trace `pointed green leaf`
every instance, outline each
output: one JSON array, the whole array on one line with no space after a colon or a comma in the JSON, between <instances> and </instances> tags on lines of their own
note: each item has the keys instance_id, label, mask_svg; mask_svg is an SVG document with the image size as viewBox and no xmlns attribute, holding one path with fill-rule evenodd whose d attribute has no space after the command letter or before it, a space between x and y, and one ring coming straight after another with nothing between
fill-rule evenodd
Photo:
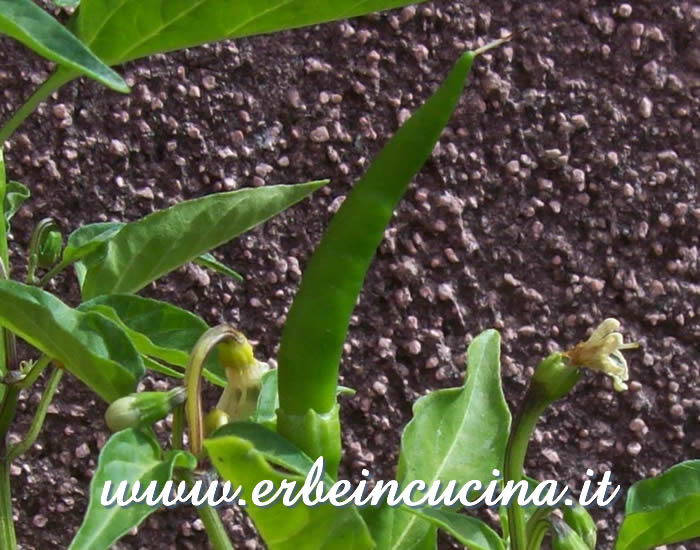
<instances>
[{"instance_id":1,"label":"pointed green leaf","mask_svg":"<svg viewBox=\"0 0 700 550\"><path fill-rule=\"evenodd\" d=\"M415 515L429 522L435 526L443 530L471 550L505 550L503 542L496 532L479 519L463 515L446 509L422 508L411 508L403 506L401 510Z\"/></svg>"},{"instance_id":2,"label":"pointed green leaf","mask_svg":"<svg viewBox=\"0 0 700 550\"><path fill-rule=\"evenodd\" d=\"M413 407L414 416L404 430L397 477L402 486L414 480L422 480L429 486L438 480L445 484L454 479L460 486L476 479L486 486L493 478L492 469L503 471L504 454L510 425L510 414L502 392L500 376L500 335L494 330L486 330L476 337L468 348L467 378L463 387L435 391L419 399ZM417 516L396 509L394 516L392 543L386 550L408 550L415 547L423 537L430 524Z\"/></svg>"},{"instance_id":3,"label":"pointed green leaf","mask_svg":"<svg viewBox=\"0 0 700 550\"><path fill-rule=\"evenodd\" d=\"M40 55L55 62L74 73L86 75L117 91L128 92L129 88L124 80L60 23L31 0L0 0L0 32L12 37L33 50Z\"/></svg>"},{"instance_id":4,"label":"pointed green leaf","mask_svg":"<svg viewBox=\"0 0 700 550\"><path fill-rule=\"evenodd\" d=\"M24 185L15 181L10 181L7 183L4 200L4 211L5 219L8 224L24 202L31 196L30 190Z\"/></svg>"},{"instance_id":5,"label":"pointed green leaf","mask_svg":"<svg viewBox=\"0 0 700 550\"><path fill-rule=\"evenodd\" d=\"M143 502L124 507L114 504L108 507L101 505L101 496L106 482L111 482L110 496L114 495L120 482L125 481L129 482L127 496L128 497L134 482L139 481L141 485L140 495L151 482L157 482L156 497L160 494L166 482L173 478L173 471L176 466L193 470L196 466L196 458L185 451L173 451L163 455L157 441L150 435L134 429L127 429L113 434L101 451L96 472L91 482L88 509L81 525L69 548L71 550L107 550L120 538L158 509Z\"/></svg>"},{"instance_id":6,"label":"pointed green leaf","mask_svg":"<svg viewBox=\"0 0 700 550\"><path fill-rule=\"evenodd\" d=\"M690 460L675 465L657 477L643 480L634 484L628 492L625 510L625 516L616 541L615 550L644 550L700 537L700 460Z\"/></svg>"},{"instance_id":7,"label":"pointed green leaf","mask_svg":"<svg viewBox=\"0 0 700 550\"><path fill-rule=\"evenodd\" d=\"M0 324L10 330L47 355L59 361L68 370L108 402L134 391L138 380L144 374L144 367L139 355L127 335L113 322L99 314L82 312L71 308L48 292L13 281L0 281Z\"/></svg>"},{"instance_id":8,"label":"pointed green leaf","mask_svg":"<svg viewBox=\"0 0 700 550\"><path fill-rule=\"evenodd\" d=\"M124 294L102 295L84 303L78 308L82 311L98 311L123 326L137 349L141 353L183 368L187 366L190 354L199 337L210 328L206 322L195 314L162 301ZM205 367L206 377L221 386L226 385L223 369L219 363L216 354L210 354Z\"/></svg>"},{"instance_id":9,"label":"pointed green leaf","mask_svg":"<svg viewBox=\"0 0 700 550\"><path fill-rule=\"evenodd\" d=\"M298 481L297 489L301 486L313 463L309 458L281 436L256 423L232 423L216 431L213 437L204 441L204 446L213 464L222 477L236 486L242 486L247 500L247 512L251 517L269 550L368 550L376 548L356 507L339 508L324 504L311 508L301 504L291 508L284 507L281 502L263 508L254 506L250 496L254 487L262 480L271 480L277 488L284 479ZM326 474L325 482L329 487L333 482ZM281 467L290 473L282 473L277 467Z\"/></svg>"},{"instance_id":10,"label":"pointed green leaf","mask_svg":"<svg viewBox=\"0 0 700 550\"><path fill-rule=\"evenodd\" d=\"M63 262L70 262L78 261L100 247L100 245L115 236L122 228L126 224L119 222L103 222L85 225L80 227L70 234L63 252Z\"/></svg>"},{"instance_id":11,"label":"pointed green leaf","mask_svg":"<svg viewBox=\"0 0 700 550\"><path fill-rule=\"evenodd\" d=\"M417 2L408 0L337 0L333 2L320 2L309 0L256 0L252 1L208 0L150 0L146 2L139 0L121 0L117 2L106 2L102 0L82 0L74 31L94 52L111 65L160 52L171 51L227 39L267 33L362 15L381 10L394 8Z\"/></svg>"},{"instance_id":12,"label":"pointed green leaf","mask_svg":"<svg viewBox=\"0 0 700 550\"><path fill-rule=\"evenodd\" d=\"M276 412L279 406L278 387L278 374L276 369L271 369L263 375L261 388L258 397L257 407L251 419L252 422L258 423L263 425L269 429L274 431L276 427Z\"/></svg>"},{"instance_id":13,"label":"pointed green leaf","mask_svg":"<svg viewBox=\"0 0 700 550\"><path fill-rule=\"evenodd\" d=\"M153 281L206 252L219 246L293 205L327 182L325 180L302 184L269 186L216 194L179 203L171 207L151 214L137 221L126 224L116 235L103 244L105 251L95 250L94 254L101 254L101 261L88 265L83 288L84 299L106 294L135 293Z\"/></svg>"},{"instance_id":14,"label":"pointed green leaf","mask_svg":"<svg viewBox=\"0 0 700 550\"><path fill-rule=\"evenodd\" d=\"M194 260L194 263L207 268L213 271L227 276L239 282L243 282L244 278L238 273L226 265L216 259L212 254L207 252L208 253L203 254Z\"/></svg>"}]
</instances>

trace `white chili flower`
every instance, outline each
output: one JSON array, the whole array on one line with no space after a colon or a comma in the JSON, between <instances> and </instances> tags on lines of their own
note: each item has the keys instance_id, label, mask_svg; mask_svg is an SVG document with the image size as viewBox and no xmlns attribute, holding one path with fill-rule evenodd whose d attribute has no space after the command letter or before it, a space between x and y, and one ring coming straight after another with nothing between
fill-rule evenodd
<instances>
[{"instance_id":1,"label":"white chili flower","mask_svg":"<svg viewBox=\"0 0 700 550\"><path fill-rule=\"evenodd\" d=\"M620 350L639 348L638 342L624 343L622 334L617 330L621 327L619 321L613 318L608 318L600 324L586 341L578 344L572 349L562 354L568 358L572 366L583 367L602 371L613 379L615 391L623 391L627 389L625 381L629 380L628 365Z\"/></svg>"}]
</instances>

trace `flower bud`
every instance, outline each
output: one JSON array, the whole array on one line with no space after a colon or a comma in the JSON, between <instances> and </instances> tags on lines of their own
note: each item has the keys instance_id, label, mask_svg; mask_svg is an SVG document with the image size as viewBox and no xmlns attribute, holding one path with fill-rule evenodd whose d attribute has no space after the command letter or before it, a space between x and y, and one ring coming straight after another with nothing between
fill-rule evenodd
<instances>
[{"instance_id":1,"label":"flower bud","mask_svg":"<svg viewBox=\"0 0 700 550\"><path fill-rule=\"evenodd\" d=\"M38 266L44 269L49 269L57 262L61 254L63 246L63 236L58 230L52 230L45 234L39 245L37 260Z\"/></svg>"},{"instance_id":2,"label":"flower bud","mask_svg":"<svg viewBox=\"0 0 700 550\"><path fill-rule=\"evenodd\" d=\"M225 370L228 382L217 404L216 408L226 413L231 421L246 420L256 411L258 397L262 384L262 376L270 369L267 364L257 361L254 356L252 347L245 336L241 333L237 333L236 338L227 340L219 344L218 348L219 358Z\"/></svg>"},{"instance_id":3,"label":"flower bud","mask_svg":"<svg viewBox=\"0 0 700 550\"><path fill-rule=\"evenodd\" d=\"M221 410L217 408L215 408L208 413L205 419L204 429L205 431L205 437L209 436L219 428L229 423L230 421L228 414Z\"/></svg>"},{"instance_id":4,"label":"flower bud","mask_svg":"<svg viewBox=\"0 0 700 550\"><path fill-rule=\"evenodd\" d=\"M116 400L109 407L105 415L107 426L114 432L129 428L133 428L150 425L159 420L164 418L177 406L185 402L186 390L182 386L166 392L144 392L134 393Z\"/></svg>"},{"instance_id":5,"label":"flower bud","mask_svg":"<svg viewBox=\"0 0 700 550\"><path fill-rule=\"evenodd\" d=\"M589 548L583 541L579 535L565 522L553 516L552 521L552 550L589 550Z\"/></svg>"}]
</instances>

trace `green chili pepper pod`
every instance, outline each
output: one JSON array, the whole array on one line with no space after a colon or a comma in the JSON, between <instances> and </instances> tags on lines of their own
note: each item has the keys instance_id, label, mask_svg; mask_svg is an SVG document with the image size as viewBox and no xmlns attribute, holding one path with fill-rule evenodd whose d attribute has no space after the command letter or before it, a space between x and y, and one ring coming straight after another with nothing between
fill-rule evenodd
<instances>
[{"instance_id":1,"label":"green chili pepper pod","mask_svg":"<svg viewBox=\"0 0 700 550\"><path fill-rule=\"evenodd\" d=\"M577 503L571 507L565 506L561 508L564 520L580 537L590 550L594 550L597 539L597 528L593 519L586 509Z\"/></svg>"},{"instance_id":2,"label":"green chili pepper pod","mask_svg":"<svg viewBox=\"0 0 700 550\"><path fill-rule=\"evenodd\" d=\"M337 472L341 457L341 433L339 415L339 407L337 403L328 413L319 413L309 408L304 415L288 414L282 409L277 409L277 426L278 432L283 434L292 433L296 435L294 443L313 459L323 456L327 474L333 478L337 478Z\"/></svg>"},{"instance_id":3,"label":"green chili pepper pod","mask_svg":"<svg viewBox=\"0 0 700 550\"><path fill-rule=\"evenodd\" d=\"M43 269L50 269L60 258L63 247L63 236L58 230L52 230L43 235L40 243L37 258L37 265Z\"/></svg>"},{"instance_id":4,"label":"green chili pepper pod","mask_svg":"<svg viewBox=\"0 0 700 550\"><path fill-rule=\"evenodd\" d=\"M545 407L568 394L581 377L581 373L579 369L568 365L567 361L561 353L555 352L548 356L539 363L532 378L529 393L529 399L536 401L542 406Z\"/></svg>"},{"instance_id":5,"label":"green chili pepper pod","mask_svg":"<svg viewBox=\"0 0 700 550\"><path fill-rule=\"evenodd\" d=\"M556 517L551 520L552 529L551 533L552 537L552 550L589 550L589 547L583 541L579 535L565 522Z\"/></svg>"},{"instance_id":6,"label":"green chili pepper pod","mask_svg":"<svg viewBox=\"0 0 700 550\"><path fill-rule=\"evenodd\" d=\"M184 387L179 387L167 392L145 392L135 393L116 400L109 407L105 415L105 419L108 427L115 432L128 428L146 426L164 418L177 406L185 402L186 396L186 391Z\"/></svg>"}]
</instances>

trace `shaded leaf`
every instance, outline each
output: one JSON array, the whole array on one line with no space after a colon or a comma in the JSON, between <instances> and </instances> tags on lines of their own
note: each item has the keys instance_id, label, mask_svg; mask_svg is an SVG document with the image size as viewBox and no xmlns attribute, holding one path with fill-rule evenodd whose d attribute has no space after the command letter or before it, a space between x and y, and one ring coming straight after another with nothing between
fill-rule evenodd
<instances>
[{"instance_id":1,"label":"shaded leaf","mask_svg":"<svg viewBox=\"0 0 700 550\"><path fill-rule=\"evenodd\" d=\"M71 308L48 292L13 281L0 281L0 324L7 328L50 357L59 361L68 370L108 402L134 391L138 380L144 373L144 367L139 355L127 335L115 323L101 315L90 312L86 313Z\"/></svg>"},{"instance_id":2,"label":"shaded leaf","mask_svg":"<svg viewBox=\"0 0 700 550\"><path fill-rule=\"evenodd\" d=\"M636 482L628 491L625 510L625 516L619 532L615 546L615 550L643 550L700 537L700 460L690 460L675 465L657 477Z\"/></svg>"},{"instance_id":3,"label":"shaded leaf","mask_svg":"<svg viewBox=\"0 0 700 550\"><path fill-rule=\"evenodd\" d=\"M125 225L118 233L102 245L104 249L93 252L101 255L100 261L88 264L82 291L84 299L106 294L135 293L151 282L205 253L225 243L301 200L327 182L321 181L294 185L280 185L220 193L182 202Z\"/></svg>"},{"instance_id":4,"label":"shaded leaf","mask_svg":"<svg viewBox=\"0 0 700 550\"><path fill-rule=\"evenodd\" d=\"M197 341L209 328L206 322L195 314L162 301L125 294L112 294L97 297L82 304L79 309L83 311L96 310L122 325L139 352L183 368L187 366L190 353ZM205 372L209 373L208 378L221 386L225 385L225 377L222 366L218 363L216 354L210 354L205 366Z\"/></svg>"},{"instance_id":5,"label":"shaded leaf","mask_svg":"<svg viewBox=\"0 0 700 550\"><path fill-rule=\"evenodd\" d=\"M449 510L429 508L411 508L403 506L401 510L415 515L427 521L446 532L462 544L466 545L471 550L504 550L504 545L498 534L482 521L478 519L460 514Z\"/></svg>"},{"instance_id":6,"label":"shaded leaf","mask_svg":"<svg viewBox=\"0 0 700 550\"><path fill-rule=\"evenodd\" d=\"M204 441L204 446L212 462L223 478L238 486L242 486L246 496L250 495L254 487L262 480L271 480L277 488L284 479L297 481L300 487L314 462L281 436L256 423L234 423L225 426L215 432L213 437ZM256 507L249 498L247 510L269 550L367 550L375 548L366 526L355 507L336 508L326 503L312 508L301 504L292 508L284 507L281 502L263 508ZM326 475L324 479L328 487L334 482ZM275 467L281 467L291 473L283 474Z\"/></svg>"},{"instance_id":7,"label":"shaded leaf","mask_svg":"<svg viewBox=\"0 0 700 550\"><path fill-rule=\"evenodd\" d=\"M30 0L0 0L0 32L5 34L19 41L40 55L57 63L71 72L88 76L117 91L128 92L129 88L123 79L111 69L82 42L48 13Z\"/></svg>"},{"instance_id":8,"label":"shaded leaf","mask_svg":"<svg viewBox=\"0 0 700 550\"><path fill-rule=\"evenodd\" d=\"M128 496L134 482L139 481L141 485L140 495L151 482L157 482L157 497L167 481L173 479L173 471L176 466L193 470L196 466L196 458L186 451L172 451L163 455L157 441L150 435L136 429L127 429L116 433L107 441L100 454L96 472L91 482L88 509L81 525L69 548L71 550L96 550L109 549L114 543L158 509L143 502L124 507L114 504L108 507L103 506L100 501L105 483L110 481L112 486L110 496L114 494L121 481L128 481Z\"/></svg>"},{"instance_id":9,"label":"shaded leaf","mask_svg":"<svg viewBox=\"0 0 700 550\"><path fill-rule=\"evenodd\" d=\"M28 187L16 181L10 181L7 183L4 200L4 211L5 219L8 224L24 202L26 200L32 195Z\"/></svg>"}]
</instances>

